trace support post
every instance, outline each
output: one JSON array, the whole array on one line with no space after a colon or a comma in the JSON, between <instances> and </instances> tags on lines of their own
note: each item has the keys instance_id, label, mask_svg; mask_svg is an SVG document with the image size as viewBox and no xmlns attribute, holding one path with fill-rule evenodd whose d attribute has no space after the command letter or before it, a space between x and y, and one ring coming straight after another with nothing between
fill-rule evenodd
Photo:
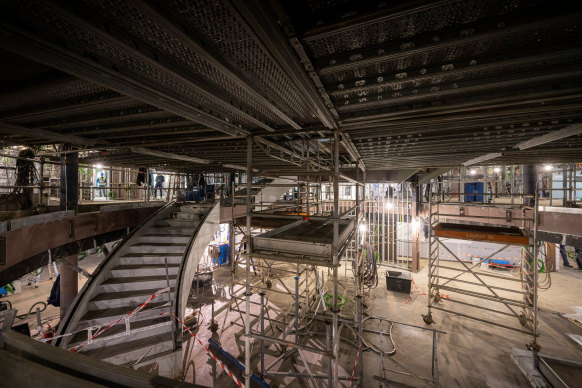
<instances>
[{"instance_id":1,"label":"support post","mask_svg":"<svg viewBox=\"0 0 582 388\"><path fill-rule=\"evenodd\" d=\"M564 163L562 169L562 187L563 195L562 206L565 207L567 206L567 201L568 203L567 196L567 165L568 164Z\"/></svg>"},{"instance_id":2,"label":"support post","mask_svg":"<svg viewBox=\"0 0 582 388\"><path fill-rule=\"evenodd\" d=\"M246 272L246 290L245 295L246 299L245 314L245 370L244 372L245 384L246 388L251 386L251 372L250 335L251 328L250 323L250 304L251 290L250 267L252 250L251 229L252 207L251 198L252 186L252 150L253 140L250 135L247 139L247 164L246 168L247 182L247 194L246 201L247 209L246 220L247 234L246 239L247 245Z\"/></svg>"},{"instance_id":3,"label":"support post","mask_svg":"<svg viewBox=\"0 0 582 388\"><path fill-rule=\"evenodd\" d=\"M78 188L79 184L78 171L79 158L77 152L66 152L60 155L61 174L60 175L60 210L73 210L76 212L78 208L78 196L79 191ZM63 147L63 151L70 151L72 148L70 144L65 144Z\"/></svg>"},{"instance_id":4,"label":"support post","mask_svg":"<svg viewBox=\"0 0 582 388\"><path fill-rule=\"evenodd\" d=\"M60 319L62 320L76 297L78 292L78 275L71 266L67 265L67 263L71 264L76 267L78 264L78 258L76 254L65 258L58 263L60 278Z\"/></svg>"},{"instance_id":5,"label":"support post","mask_svg":"<svg viewBox=\"0 0 582 388\"><path fill-rule=\"evenodd\" d=\"M333 219L333 240L332 244L333 266L333 301L332 318L333 364L333 386L338 387L338 375L339 369L338 365L339 347L338 324L338 281L339 249L338 245L339 237L339 132L336 128L334 131L334 165L333 180L334 196Z\"/></svg>"},{"instance_id":6,"label":"support post","mask_svg":"<svg viewBox=\"0 0 582 388\"><path fill-rule=\"evenodd\" d=\"M259 293L260 297L260 305L261 303L260 312L260 332L261 336L264 336L264 299L265 293L266 292L262 291ZM260 368L261 378L263 378L264 374L264 339L260 339Z\"/></svg>"},{"instance_id":7,"label":"support post","mask_svg":"<svg viewBox=\"0 0 582 388\"><path fill-rule=\"evenodd\" d=\"M295 342L299 344L299 335L298 331L299 325L299 283L300 277L296 275L295 280L295 321L294 325L295 335Z\"/></svg>"},{"instance_id":8,"label":"support post","mask_svg":"<svg viewBox=\"0 0 582 388\"><path fill-rule=\"evenodd\" d=\"M39 191L39 205L42 206L45 204L44 201L44 170L45 160L44 156L41 156L40 161L39 185L40 186Z\"/></svg>"},{"instance_id":9,"label":"support post","mask_svg":"<svg viewBox=\"0 0 582 388\"><path fill-rule=\"evenodd\" d=\"M326 347L328 351L328 352L332 352L331 326L330 320L326 320ZM332 357L328 357L328 388L332 388L334 387L333 376Z\"/></svg>"}]
</instances>

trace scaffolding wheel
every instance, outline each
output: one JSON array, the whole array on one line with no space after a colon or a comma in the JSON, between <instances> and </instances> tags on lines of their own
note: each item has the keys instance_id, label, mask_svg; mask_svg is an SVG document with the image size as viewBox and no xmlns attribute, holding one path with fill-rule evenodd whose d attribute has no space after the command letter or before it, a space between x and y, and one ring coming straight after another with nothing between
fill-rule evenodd
<instances>
[{"instance_id":1,"label":"scaffolding wheel","mask_svg":"<svg viewBox=\"0 0 582 388\"><path fill-rule=\"evenodd\" d=\"M218 329L218 324L214 321L213 320L209 326L211 332L213 333L217 333Z\"/></svg>"},{"instance_id":2,"label":"scaffolding wheel","mask_svg":"<svg viewBox=\"0 0 582 388\"><path fill-rule=\"evenodd\" d=\"M265 282L267 288L270 289L271 289L272 285L272 281L270 279L266 279Z\"/></svg>"},{"instance_id":3,"label":"scaffolding wheel","mask_svg":"<svg viewBox=\"0 0 582 388\"><path fill-rule=\"evenodd\" d=\"M426 313L428 314L421 314L423 318L423 321L428 325L433 324L434 322L432 318L432 316L431 312Z\"/></svg>"}]
</instances>

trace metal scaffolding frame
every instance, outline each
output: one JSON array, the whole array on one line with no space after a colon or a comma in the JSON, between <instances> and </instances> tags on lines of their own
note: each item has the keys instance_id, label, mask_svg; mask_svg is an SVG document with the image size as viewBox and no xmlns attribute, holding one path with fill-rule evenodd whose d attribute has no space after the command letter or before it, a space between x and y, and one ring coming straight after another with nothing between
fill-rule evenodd
<instances>
[{"instance_id":1,"label":"metal scaffolding frame","mask_svg":"<svg viewBox=\"0 0 582 388\"><path fill-rule=\"evenodd\" d=\"M429 185L429 204L428 225L429 231L428 254L428 313L422 316L426 324L434 323L431 310L437 310L533 336L529 347L538 351L537 339L538 335L537 319L538 309L537 303L538 281L538 242L537 238L538 224L538 192L534 194L533 216L530 220L524 216L521 229L526 236L525 242L504 242L501 247L487 257L479 257L476 263L463 261L443 241L443 234L439 232L442 220L449 216L463 217L464 213L461 208L458 214L442 214L438 209L443 197L439 187L434 193L431 185ZM520 259L520 274L519 279L483 271L477 271L482 265L488 263L510 245L522 245L522 251ZM471 309L514 317L520 326L512 326L476 316ZM443 265L440 258L441 247L453 258L455 263L460 263L463 268ZM442 306L450 301L470 310L461 312ZM488 241L467 231L467 240ZM486 279L494 279L504 282L502 286L489 284ZM498 303L498 308L485 307L483 301ZM458 272L456 275L444 275L441 270ZM521 299L504 296L508 293L514 295L520 295ZM471 280L459 279L464 275L472 275ZM477 287L480 291L468 290L468 286ZM471 301L456 299L461 295L466 299L471 297ZM462 284L456 287L449 284L455 282ZM471 224L461 224L468 229ZM521 197L526 196L521 194L512 194Z\"/></svg>"},{"instance_id":2,"label":"metal scaffolding frame","mask_svg":"<svg viewBox=\"0 0 582 388\"><path fill-rule=\"evenodd\" d=\"M327 379L329 388L337 386L339 380L350 380L350 376L339 376L338 358L339 354L339 343L338 270L341 253L339 243L339 229L340 219L350 214L360 217L360 189L356 190L356 206L339 214L339 135L338 131L334 137L333 204L332 215L326 217L320 190L316 189L314 199L309 190L318 185L307 180L305 193L298 191L297 200L290 206L277 206L273 203L253 202L253 188L257 188L257 184L253 184L252 149L253 137L247 137L246 225L244 229L246 244L246 251L233 261L232 292L230 303L213 313L213 323L216 316L226 310L238 313L244 323L245 339L245 370L244 374L245 386L249 386L252 373L251 356L251 342L253 338L260 341L260 376L280 376L283 372L275 372L270 370L279 360L265 367L265 342L290 346L298 352L308 373L302 374L284 372L284 376L308 377L313 383L320 379ZM325 272L320 277L316 266L309 262L293 264L282 263L254 255L252 219L254 217L284 218L301 217L324 220L333 224L332 256L327 278L331 280L330 316L325 319L327 338L324 347L311 346L301 341L299 332L300 314L300 305L303 305L301 316L311 322L318 318L317 313L321 304L323 311L327 310L323 292ZM281 320L269 315L268 298L266 294L273 292L289 295L293 299L294 315L290 310ZM360 280L359 265L355 269L355 285L356 313L352 323L359 334L362 328L362 288ZM327 374L312 373L305 356L306 351L328 356ZM265 330L265 318L271 323L270 330L275 334L273 323L285 324L281 336L268 336ZM245 269L244 284L235 282L234 270L242 265ZM286 285L283 279L284 275L294 275L295 285L294 289ZM259 318L260 332L252 331L250 322L254 318ZM260 279L252 282L251 273L259 269L261 273ZM260 305L260 314L251 314L251 305ZM251 297L255 291L259 291L260 301L252 301ZM279 282L285 290L275 290L273 279ZM233 257L237 257L233 243L230 249ZM354 227L353 239L357 240L358 229ZM253 210L254 205L267 210L262 211ZM232 232L233 242L236 241L234 226ZM282 210L293 214L276 214ZM244 290L244 299L237 295ZM290 335L295 335L292 340L285 338ZM244 300L244 310L239 304ZM361 361L361 345L358 357ZM353 380L361 379L361 375ZM356 242L356 249L360 248ZM311 311L315 305L315 312Z\"/></svg>"}]
</instances>

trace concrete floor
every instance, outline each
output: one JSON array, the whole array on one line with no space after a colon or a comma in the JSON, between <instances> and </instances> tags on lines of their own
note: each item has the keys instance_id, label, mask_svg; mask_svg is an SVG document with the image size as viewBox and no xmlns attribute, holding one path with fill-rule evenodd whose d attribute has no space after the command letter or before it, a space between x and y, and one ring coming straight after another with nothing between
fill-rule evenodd
<instances>
[{"instance_id":1,"label":"concrete floor","mask_svg":"<svg viewBox=\"0 0 582 388\"><path fill-rule=\"evenodd\" d=\"M431 327L448 333L438 336L438 367L440 384L444 387L505 387L528 386L528 382L511 359L512 346L522 349L532 340L527 335L434 310L433 315L435 322ZM551 273L552 287L539 293L539 329L541 334L538 341L542 348L542 353L565 359L582 361L582 349L567 337L566 333L582 334L582 328L562 317L559 313L571 313L570 306L581 305L582 272L572 269ZM393 382L383 386L431 386L427 381L389 371L394 370L431 378L432 332L394 324L392 335L397 349L395 356L382 358L372 351L363 352L364 386L382 386L375 376L382 376L381 370L385 369L384 377ZM365 296L366 316L385 317L395 321L426 327L421 317L427 310L427 296L421 294L426 291L427 277L426 261L423 261L423 269L412 276L420 294L410 302L403 304L409 295L387 291L382 267L379 285ZM187 341L185 347L186 381L213 387L230 386L231 380L195 341ZM197 336L205 344L212 333L208 330L211 294L215 296L215 306L217 310L229 300L230 268L220 268L215 271L213 289L207 289L197 298L191 299L193 309L199 309L204 320ZM228 352L243 361L244 340L241 316L235 312L224 313L217 317L220 336L214 336ZM348 330L341 330L342 342L340 348L339 376L351 376L357 348L347 342L355 340ZM303 343L321 347L325 344L325 326L315 322L300 334ZM284 315L292 307L293 299L285 295L268 293L271 317ZM304 373L306 369L300 356L296 354L275 366L272 370ZM313 353L303 352L312 373L326 374L327 358ZM289 377L270 380L273 386L303 387L314 385L307 379ZM503 324L518 327L517 319L489 312L477 311L475 316L494 320ZM346 278L342 267L339 272L340 294L348 296L353 294L350 277ZM266 345L265 366L270 364L282 353L279 345ZM254 371L259 368L258 343L252 344L252 363ZM354 303L349 297L341 316L354 317ZM367 329L379 330L380 322L370 318L364 323ZM366 340L380 346L380 335L366 332ZM386 352L393 348L386 335L382 337L382 347ZM292 273L283 279L291 290L294 280ZM502 285L507 281L492 278L491 285ZM493 302L482 301L482 306L499 308ZM467 313L467 309L455 305L451 308ZM250 300L258 302L259 296L255 292ZM253 319L253 330L258 330L258 321ZM266 320L266 334L273 335ZM251 312L258 315L258 306L253 306ZM458 296L460 300L470 301L470 297ZM326 381L320 380L317 386L326 386ZM289 334L286 339L293 340L295 335ZM327 278L326 287L331 287L331 281ZM388 331L387 323L383 323L383 330ZM241 269L238 276L243 276L245 271ZM347 387L349 383L345 381L340 384ZM254 282L260 278L253 276Z\"/></svg>"},{"instance_id":2,"label":"concrete floor","mask_svg":"<svg viewBox=\"0 0 582 388\"><path fill-rule=\"evenodd\" d=\"M528 386L527 381L511 359L511 347L524 348L532 339L526 335L434 310L433 317L436 323L429 327L447 332L438 337L438 367L440 384L444 387L505 387ZM582 334L582 328L559 315L571 312L571 306L582 305L582 272L568 268L551 274L552 288L539 293L540 345L544 354L567 359L582 361L582 349L567 337L566 333ZM430 386L427 382L420 379L388 371L393 370L431 378L432 332L399 325L394 325L392 335L396 348L395 356L381 358L372 351L365 351L359 365L364 365L364 386L383 386L377 379L385 371L384 377L393 382L384 386ZM426 261L422 261L422 270L412 276L420 294L406 304L409 295L387 291L384 275L386 268L380 268L379 284L365 296L366 316L384 317L396 321L426 327L420 314L426 313L427 296L422 294L426 291L427 277ZM190 313L202 323L196 335L205 345L211 335L209 328L211 317L210 301L214 299L216 311L230 300L231 276L229 266L215 269L213 285L192 293L190 300ZM232 381L193 338L185 337L184 350L185 381L211 387L232 386ZM241 314L226 311L218 315L219 335L214 337L232 355L243 361L244 340ZM23 283L23 293L7 297L22 315L37 300L46 301L53 282L44 270L38 290ZM341 331L342 342L340 347L339 376L351 376L357 349L352 343L355 339L348 328ZM267 292L269 316L291 322L294 299L288 295ZM351 271L342 267L339 271L339 293L347 297L341 315L347 318L354 317L353 289ZM325 325L314 321L300 332L301 342L322 348L325 343ZM296 353L271 369L275 371L304 373L306 368L301 356ZM302 352L312 373L327 374L327 358L313 353ZM273 386L305 387L314 385L308 379L289 377L278 377L270 380ZM375 334L366 332L365 339L388 352L392 347L388 337ZM481 311L476 316L519 327L514 318ZM271 364L283 351L280 345L266 344L265 366ZM44 323L55 324L58 320L59 309L49 305L42 315ZM81 262L81 267L91 273L102 258L98 255L90 255ZM252 363L254 371L259 369L259 342L252 344ZM293 289L294 274L286 272L282 279L289 289ZM369 317L364 325L368 329L380 329L379 321ZM32 333L36 331L36 317L32 315L21 322L29 322ZM331 289L331 282L324 267L318 270L325 275L325 288ZM296 266L277 262L276 267L293 271ZM244 267L237 270L238 281L244 280ZM274 335L267 320L264 328L267 335ZM283 290L285 286L274 280L273 289ZM500 285L504 280L491 279L490 285ZM260 282L260 274L252 275L252 283ZM258 330L258 319L252 319L253 330ZM252 314L259 314L259 306L252 305ZM240 285L234 288L237 296L243 293ZM255 292L250 300L258 302L260 296ZM317 386L326 386L326 380L319 380ZM490 302L484 301L483 306L494 307ZM80 275L79 286L86 280ZM289 334L286 339L293 340L295 335ZM387 324L383 322L383 330L388 331ZM348 386L348 381L342 381L341 386ZM469 301L468 297L462 296L458 299ZM280 331L275 327L275 333L280 336ZM239 305L244 311L244 301ZM319 309L318 316L324 316Z\"/></svg>"}]
</instances>

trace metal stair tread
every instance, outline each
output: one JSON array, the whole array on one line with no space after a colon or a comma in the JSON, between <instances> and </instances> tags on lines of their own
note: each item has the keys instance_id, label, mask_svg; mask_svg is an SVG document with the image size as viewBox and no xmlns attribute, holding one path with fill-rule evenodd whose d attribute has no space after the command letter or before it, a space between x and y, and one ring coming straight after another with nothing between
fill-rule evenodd
<instances>
[{"instance_id":1,"label":"metal stair tread","mask_svg":"<svg viewBox=\"0 0 582 388\"><path fill-rule=\"evenodd\" d=\"M137 350L141 348L148 348L157 344L162 343L167 341L171 341L171 333L166 333L125 342L107 347L94 349L82 353L85 355L100 359L104 359Z\"/></svg>"},{"instance_id":2,"label":"metal stair tread","mask_svg":"<svg viewBox=\"0 0 582 388\"><path fill-rule=\"evenodd\" d=\"M166 275L158 275L156 276L140 276L128 278L126 277L110 278L100 284L108 284L131 283L135 283L153 281L166 280ZM170 276L171 280L174 276Z\"/></svg>"},{"instance_id":3,"label":"metal stair tread","mask_svg":"<svg viewBox=\"0 0 582 388\"><path fill-rule=\"evenodd\" d=\"M157 257L159 256L161 258L165 257L172 256L182 257L184 255L181 253L177 253L173 252L163 253L157 252L147 253L129 252L120 257Z\"/></svg>"},{"instance_id":4,"label":"metal stair tread","mask_svg":"<svg viewBox=\"0 0 582 388\"><path fill-rule=\"evenodd\" d=\"M147 320L135 321L130 322L130 329L133 330L144 328L149 326L153 326L158 324L167 322L172 320L172 317L168 316L161 316L163 317L158 317ZM109 329L103 334L95 338L100 339L109 337L126 331L125 323L121 322L114 326ZM87 332L85 330L77 332L71 339L70 346L72 347L86 341L87 339Z\"/></svg>"},{"instance_id":5,"label":"metal stair tread","mask_svg":"<svg viewBox=\"0 0 582 388\"><path fill-rule=\"evenodd\" d=\"M139 242L130 246L136 247L139 246L139 247L148 246L158 247L169 246L186 246L189 244L187 243L159 243L155 242L151 243L147 242Z\"/></svg>"},{"instance_id":6,"label":"metal stair tread","mask_svg":"<svg viewBox=\"0 0 582 388\"><path fill-rule=\"evenodd\" d=\"M96 301L111 300L116 299L120 299L138 296L144 296L144 302L146 298L154 294L159 289L146 289L142 290L122 291L116 292L98 293L95 297L91 299L91 302ZM174 288L173 286L169 291L173 292Z\"/></svg>"},{"instance_id":7,"label":"metal stair tread","mask_svg":"<svg viewBox=\"0 0 582 388\"><path fill-rule=\"evenodd\" d=\"M86 312L84 316L80 320L80 322L95 319L110 317L117 317L124 316L128 314L134 309L141 304L137 304L134 306L121 307L92 310ZM146 305L140 312L147 311L163 305L169 302L156 302L152 301Z\"/></svg>"},{"instance_id":8,"label":"metal stair tread","mask_svg":"<svg viewBox=\"0 0 582 388\"><path fill-rule=\"evenodd\" d=\"M111 269L112 271L119 270L143 269L162 269L166 267L165 263L162 262L158 264L135 264L119 265ZM180 265L181 264L176 264L168 263L167 267L179 267Z\"/></svg>"}]
</instances>

